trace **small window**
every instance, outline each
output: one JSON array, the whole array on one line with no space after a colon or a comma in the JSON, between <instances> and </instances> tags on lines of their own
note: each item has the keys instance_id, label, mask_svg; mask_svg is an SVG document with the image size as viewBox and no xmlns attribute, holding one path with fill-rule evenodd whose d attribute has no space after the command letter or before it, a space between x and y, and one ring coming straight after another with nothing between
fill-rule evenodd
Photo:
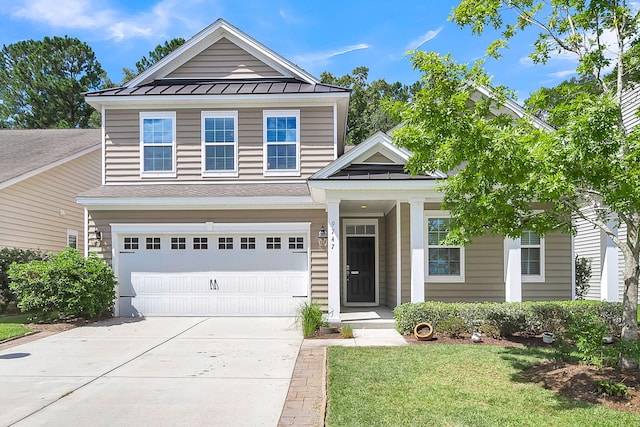
<instances>
[{"instance_id":1,"label":"small window","mask_svg":"<svg viewBox=\"0 0 640 427\"><path fill-rule=\"evenodd\" d=\"M266 249L281 249L281 238L279 237L267 237L266 240Z\"/></svg>"},{"instance_id":2,"label":"small window","mask_svg":"<svg viewBox=\"0 0 640 427\"><path fill-rule=\"evenodd\" d=\"M433 277L435 281L464 281L464 250L462 247L443 244L443 240L447 237L450 231L451 222L450 218L444 217L429 217L427 220L427 235L426 272L427 276Z\"/></svg>"},{"instance_id":3,"label":"small window","mask_svg":"<svg viewBox=\"0 0 640 427\"><path fill-rule=\"evenodd\" d=\"M289 249L304 249L304 238L302 237L289 237Z\"/></svg>"},{"instance_id":4,"label":"small window","mask_svg":"<svg viewBox=\"0 0 640 427\"><path fill-rule=\"evenodd\" d=\"M127 250L135 250L139 249L139 239L136 237L125 237L124 240L124 249Z\"/></svg>"},{"instance_id":5,"label":"small window","mask_svg":"<svg viewBox=\"0 0 640 427\"><path fill-rule=\"evenodd\" d=\"M241 249L255 249L256 247L256 241L255 237L241 237Z\"/></svg>"},{"instance_id":6,"label":"small window","mask_svg":"<svg viewBox=\"0 0 640 427\"><path fill-rule=\"evenodd\" d=\"M216 112L201 112L202 162L202 170L203 176L237 176L237 121L238 115L236 111L220 111Z\"/></svg>"},{"instance_id":7,"label":"small window","mask_svg":"<svg viewBox=\"0 0 640 427\"><path fill-rule=\"evenodd\" d=\"M206 237L194 237L193 240L193 249L196 250L204 250L208 249L208 238Z\"/></svg>"},{"instance_id":8,"label":"small window","mask_svg":"<svg viewBox=\"0 0 640 427\"><path fill-rule=\"evenodd\" d=\"M220 237L218 240L218 249L224 250L233 249L233 238L231 237Z\"/></svg>"},{"instance_id":9,"label":"small window","mask_svg":"<svg viewBox=\"0 0 640 427\"><path fill-rule=\"evenodd\" d=\"M175 147L176 145L176 126L175 128L176 117L175 112L159 112L155 113L141 112L140 117L141 175L144 177L159 177L174 176L176 171Z\"/></svg>"},{"instance_id":10,"label":"small window","mask_svg":"<svg viewBox=\"0 0 640 427\"><path fill-rule=\"evenodd\" d=\"M171 249L174 250L182 250L186 249L186 238L184 237L172 237L171 240Z\"/></svg>"},{"instance_id":11,"label":"small window","mask_svg":"<svg viewBox=\"0 0 640 427\"><path fill-rule=\"evenodd\" d=\"M530 230L524 230L521 239L521 272L524 281L544 281L544 239Z\"/></svg>"},{"instance_id":12,"label":"small window","mask_svg":"<svg viewBox=\"0 0 640 427\"><path fill-rule=\"evenodd\" d=\"M263 151L264 161L264 175L296 176L299 175L300 167L299 163L300 139L300 114L299 110L292 110L288 111L264 111L263 116L263 135L264 147Z\"/></svg>"},{"instance_id":13,"label":"small window","mask_svg":"<svg viewBox=\"0 0 640 427\"><path fill-rule=\"evenodd\" d=\"M159 237L147 237L146 240L146 249L151 250L160 250L161 248L161 241Z\"/></svg>"},{"instance_id":14,"label":"small window","mask_svg":"<svg viewBox=\"0 0 640 427\"><path fill-rule=\"evenodd\" d=\"M67 229L67 246L72 248L74 249L78 249L78 234L77 230L75 230Z\"/></svg>"}]
</instances>

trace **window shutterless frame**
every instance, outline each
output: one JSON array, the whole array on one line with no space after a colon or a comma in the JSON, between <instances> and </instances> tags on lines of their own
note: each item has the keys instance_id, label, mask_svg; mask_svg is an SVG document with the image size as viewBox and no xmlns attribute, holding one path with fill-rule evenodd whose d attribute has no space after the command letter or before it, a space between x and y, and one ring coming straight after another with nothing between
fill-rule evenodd
<instances>
[{"instance_id":1,"label":"window shutterless frame","mask_svg":"<svg viewBox=\"0 0 640 427\"><path fill-rule=\"evenodd\" d=\"M461 246L450 246L441 244L441 240L445 238L449 231L449 227L448 223L450 218L447 212L441 211L425 211L425 280L432 282L465 282L465 248Z\"/></svg>"},{"instance_id":2,"label":"window shutterless frame","mask_svg":"<svg viewBox=\"0 0 640 427\"><path fill-rule=\"evenodd\" d=\"M545 282L545 239L541 237L529 230L523 230L523 234L521 238L521 272L522 282Z\"/></svg>"},{"instance_id":3,"label":"window shutterless frame","mask_svg":"<svg viewBox=\"0 0 640 427\"><path fill-rule=\"evenodd\" d=\"M143 178L152 178L156 177L163 178L176 176L176 112L139 112L140 162L140 173Z\"/></svg>"},{"instance_id":4,"label":"window shutterless frame","mask_svg":"<svg viewBox=\"0 0 640 427\"><path fill-rule=\"evenodd\" d=\"M203 111L201 114L201 151L202 177L238 177L238 111Z\"/></svg>"},{"instance_id":5,"label":"window shutterless frame","mask_svg":"<svg viewBox=\"0 0 640 427\"><path fill-rule=\"evenodd\" d=\"M300 110L263 110L263 172L264 176L300 176Z\"/></svg>"}]
</instances>

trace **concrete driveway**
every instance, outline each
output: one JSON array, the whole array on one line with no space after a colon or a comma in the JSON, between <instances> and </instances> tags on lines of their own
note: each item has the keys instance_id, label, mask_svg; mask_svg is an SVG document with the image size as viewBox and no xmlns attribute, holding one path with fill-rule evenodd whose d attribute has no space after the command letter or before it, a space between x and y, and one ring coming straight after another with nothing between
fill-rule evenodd
<instances>
[{"instance_id":1,"label":"concrete driveway","mask_svg":"<svg viewBox=\"0 0 640 427\"><path fill-rule=\"evenodd\" d=\"M0 425L36 426L276 426L285 400L294 365L302 340L300 332L295 329L291 318L150 318L142 320L115 319L71 330L19 346L0 351Z\"/></svg>"}]
</instances>

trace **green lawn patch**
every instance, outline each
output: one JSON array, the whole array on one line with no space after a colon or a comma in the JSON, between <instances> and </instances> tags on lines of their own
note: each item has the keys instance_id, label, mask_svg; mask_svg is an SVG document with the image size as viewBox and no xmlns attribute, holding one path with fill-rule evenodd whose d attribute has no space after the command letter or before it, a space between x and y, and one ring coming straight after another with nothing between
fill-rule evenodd
<instances>
[{"instance_id":1,"label":"green lawn patch","mask_svg":"<svg viewBox=\"0 0 640 427\"><path fill-rule=\"evenodd\" d=\"M366 348L332 347L328 349L328 395L327 426L492 426L615 426L640 425L640 417L629 413L616 411L571 400L524 380L519 373L527 367L554 356L553 349L535 348L461 345L446 345Z\"/></svg>"},{"instance_id":2,"label":"green lawn patch","mask_svg":"<svg viewBox=\"0 0 640 427\"><path fill-rule=\"evenodd\" d=\"M27 328L22 324L30 322L29 321L30 314L20 314L22 315L8 316L0 316L0 341L17 336L19 336L32 331L32 329Z\"/></svg>"}]
</instances>

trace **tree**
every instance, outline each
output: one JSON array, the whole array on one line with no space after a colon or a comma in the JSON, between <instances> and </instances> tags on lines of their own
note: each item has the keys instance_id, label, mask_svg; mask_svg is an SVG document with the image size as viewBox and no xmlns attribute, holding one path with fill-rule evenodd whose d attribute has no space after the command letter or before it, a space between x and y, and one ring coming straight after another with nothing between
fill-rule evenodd
<instances>
[{"instance_id":1,"label":"tree","mask_svg":"<svg viewBox=\"0 0 640 427\"><path fill-rule=\"evenodd\" d=\"M135 70L127 68L123 68L124 77L122 82L123 84L131 80L144 71L185 43L184 38L175 38L169 41L166 41L162 44L157 45L154 50L148 53L149 59L145 56L135 63L136 68Z\"/></svg>"},{"instance_id":2,"label":"tree","mask_svg":"<svg viewBox=\"0 0 640 427\"><path fill-rule=\"evenodd\" d=\"M417 89L416 83L410 87L397 82L390 84L383 79L379 79L369 83L368 78L369 69L365 67L357 67L351 73L338 78L329 72L323 72L320 77L322 82L343 87L347 87L352 90L348 117L347 143L358 144L363 141L377 131L387 131L398 124L382 107L382 100L388 98L392 100L406 102Z\"/></svg>"},{"instance_id":3,"label":"tree","mask_svg":"<svg viewBox=\"0 0 640 427\"><path fill-rule=\"evenodd\" d=\"M97 60L93 51L87 44L77 39L66 37L46 37L41 41L29 40L3 46L0 55L0 127L7 128L57 128L88 127L93 108L84 102L82 93L91 90L99 89L104 81L106 74Z\"/></svg>"},{"instance_id":4,"label":"tree","mask_svg":"<svg viewBox=\"0 0 640 427\"><path fill-rule=\"evenodd\" d=\"M443 207L451 212L453 223L449 241L465 242L488 231L516 238L527 228L541 235L555 230L574 231L573 219L578 216L604 231L618 246L624 258L624 288L622 338L629 348L637 345L637 315L640 239L640 127L625 131L621 117L622 92L632 73L626 69L625 48L638 38L638 15L622 1L589 1L557 0L553 2L524 0L462 0L452 13L452 19L461 26L469 26L475 34L481 34L487 29L497 30L501 36L487 48L487 54L499 59L501 50L520 31L533 28L539 31L531 57L536 62L544 63L555 52L571 53L578 59L577 71L581 79L593 79L599 88L556 98L545 113L555 129L531 118L507 114L499 108L508 103L510 92L503 87L490 88L490 79L484 71L482 60L470 65L456 64L450 56L416 51L411 58L413 66L421 71L423 87L409 103L392 105L392 112L406 125L394 133L394 141L415 153L406 165L412 173L461 169L441 185L444 195ZM625 351L620 353L619 366L624 369L637 367L637 362ZM627 227L626 239L619 238L616 230L621 224ZM612 82L604 77L612 65L616 66ZM487 95L478 100L477 91L482 88ZM616 40L610 46L605 43L606 38Z\"/></svg>"}]
</instances>

